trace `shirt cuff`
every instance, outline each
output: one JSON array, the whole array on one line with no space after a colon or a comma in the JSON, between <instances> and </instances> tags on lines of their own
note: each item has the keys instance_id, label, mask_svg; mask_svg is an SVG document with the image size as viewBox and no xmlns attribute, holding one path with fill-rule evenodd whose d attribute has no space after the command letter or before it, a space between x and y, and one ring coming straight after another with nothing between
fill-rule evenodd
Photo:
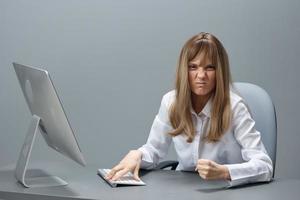
<instances>
[{"instance_id":1,"label":"shirt cuff","mask_svg":"<svg viewBox=\"0 0 300 200\"><path fill-rule=\"evenodd\" d=\"M227 164L229 165L225 165L228 169L230 176L231 180L229 182L228 180L229 187L233 187L239 185L248 183L249 180L247 176L245 176L245 169L244 169L238 164Z\"/></svg>"},{"instance_id":2,"label":"shirt cuff","mask_svg":"<svg viewBox=\"0 0 300 200\"><path fill-rule=\"evenodd\" d=\"M144 146L141 147L137 149L142 152L142 155L140 168L143 169L152 169L154 168L154 164L147 150Z\"/></svg>"},{"instance_id":3,"label":"shirt cuff","mask_svg":"<svg viewBox=\"0 0 300 200\"><path fill-rule=\"evenodd\" d=\"M232 180L228 181L229 186L227 187L232 187L249 183L254 182L266 182L270 181L270 178L267 178L267 173L263 172L259 173L260 174L255 173L255 175L249 171L245 165L250 164L251 163L243 163L239 164L229 164L225 165L228 169L231 179Z\"/></svg>"}]
</instances>

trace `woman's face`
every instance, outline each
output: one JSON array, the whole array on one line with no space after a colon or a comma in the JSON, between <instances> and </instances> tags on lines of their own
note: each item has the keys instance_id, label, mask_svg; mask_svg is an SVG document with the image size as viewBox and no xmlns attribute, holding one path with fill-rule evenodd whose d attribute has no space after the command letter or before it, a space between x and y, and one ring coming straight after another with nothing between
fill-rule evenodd
<instances>
[{"instance_id":1,"label":"woman's face","mask_svg":"<svg viewBox=\"0 0 300 200\"><path fill-rule=\"evenodd\" d=\"M198 55L192 60L188 63L188 78L190 87L195 96L201 97L201 99L208 99L211 95L215 88L216 84L216 69L211 60L203 53L201 53Z\"/></svg>"}]
</instances>

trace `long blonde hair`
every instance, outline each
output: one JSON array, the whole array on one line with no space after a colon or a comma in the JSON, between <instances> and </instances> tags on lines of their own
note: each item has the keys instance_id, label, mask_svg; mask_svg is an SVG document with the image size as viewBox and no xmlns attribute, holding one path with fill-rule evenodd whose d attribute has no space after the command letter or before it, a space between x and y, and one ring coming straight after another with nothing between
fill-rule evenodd
<instances>
[{"instance_id":1,"label":"long blonde hair","mask_svg":"<svg viewBox=\"0 0 300 200\"><path fill-rule=\"evenodd\" d=\"M191 112L192 105L191 100L191 91L188 79L188 63L197 56L200 52L211 58L213 66L216 66L216 86L212 96L212 105L209 129L204 138L208 142L217 142L229 127L231 120L230 91L231 78L227 53L221 42L212 34L201 32L188 40L182 48L177 66L175 89L176 89L176 97L169 111L169 116L171 124L174 129L169 134L173 136L184 134L187 136L187 142L192 142L195 136L195 126L193 123Z\"/></svg>"}]
</instances>

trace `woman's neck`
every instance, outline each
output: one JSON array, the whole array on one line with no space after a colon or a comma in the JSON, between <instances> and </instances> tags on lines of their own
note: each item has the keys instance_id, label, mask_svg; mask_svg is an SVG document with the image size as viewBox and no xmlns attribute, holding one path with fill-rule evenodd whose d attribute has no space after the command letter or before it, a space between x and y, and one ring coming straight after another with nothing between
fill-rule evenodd
<instances>
[{"instance_id":1,"label":"woman's neck","mask_svg":"<svg viewBox=\"0 0 300 200\"><path fill-rule=\"evenodd\" d=\"M191 97L192 105L193 108L196 113L199 114L203 109L211 96L211 94L203 96L199 96L192 93Z\"/></svg>"}]
</instances>

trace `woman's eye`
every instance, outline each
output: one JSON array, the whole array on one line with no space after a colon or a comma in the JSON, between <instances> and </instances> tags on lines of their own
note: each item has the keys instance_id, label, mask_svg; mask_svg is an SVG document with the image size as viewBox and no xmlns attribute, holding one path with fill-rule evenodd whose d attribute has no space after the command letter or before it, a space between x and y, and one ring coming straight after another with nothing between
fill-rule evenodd
<instances>
[{"instance_id":1,"label":"woman's eye","mask_svg":"<svg viewBox=\"0 0 300 200\"><path fill-rule=\"evenodd\" d=\"M188 68L192 70L197 68L197 66L195 65L189 65Z\"/></svg>"},{"instance_id":2,"label":"woman's eye","mask_svg":"<svg viewBox=\"0 0 300 200\"><path fill-rule=\"evenodd\" d=\"M215 69L215 67L213 66L208 66L204 69L206 69L206 71L214 71Z\"/></svg>"}]
</instances>

